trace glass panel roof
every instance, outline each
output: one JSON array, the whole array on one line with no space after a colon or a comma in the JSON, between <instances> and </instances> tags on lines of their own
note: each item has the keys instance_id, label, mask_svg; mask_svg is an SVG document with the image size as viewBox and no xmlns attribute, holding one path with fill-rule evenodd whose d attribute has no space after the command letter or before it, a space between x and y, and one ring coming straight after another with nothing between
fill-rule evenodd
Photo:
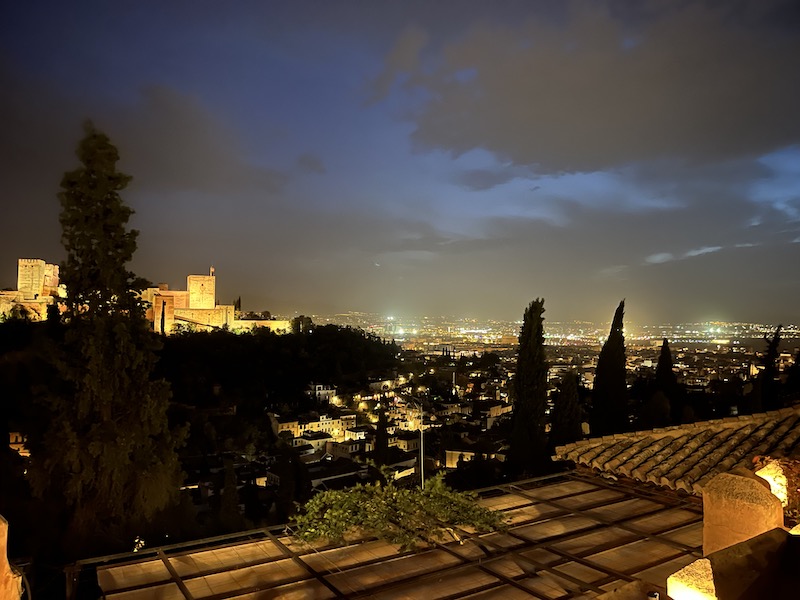
<instances>
[{"instance_id":1,"label":"glass panel roof","mask_svg":"<svg viewBox=\"0 0 800 600\"><path fill-rule=\"evenodd\" d=\"M639 578L663 593L667 576L702 555L702 508L699 500L684 493L627 481L611 481L588 474L573 472L560 475L498 486L481 491L482 503L509 515L508 532L480 535L459 531L463 542L455 540L403 554L397 547L375 539L356 539L341 546L309 545L296 540L284 528L260 529L229 536L153 549L136 554L95 559L78 563L84 568L97 567L98 581L109 600L150 598L206 600L282 598L423 598L427 600L455 598L515 598L566 599L591 598Z\"/></svg>"}]
</instances>

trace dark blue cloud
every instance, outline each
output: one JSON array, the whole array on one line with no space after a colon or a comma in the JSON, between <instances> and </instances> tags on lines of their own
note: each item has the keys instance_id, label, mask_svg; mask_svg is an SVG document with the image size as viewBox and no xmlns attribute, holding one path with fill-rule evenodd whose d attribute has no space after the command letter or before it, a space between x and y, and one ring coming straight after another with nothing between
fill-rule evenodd
<instances>
[{"instance_id":1,"label":"dark blue cloud","mask_svg":"<svg viewBox=\"0 0 800 600\"><path fill-rule=\"evenodd\" d=\"M56 195L61 174L74 166L81 121L89 116L113 138L134 181L124 197L135 209L134 225L142 231L134 268L145 277L180 285L186 274L216 265L221 302L242 295L246 308L292 313L348 309L405 312L460 312L473 316L516 318L531 297L546 296L549 318L607 319L620 297L627 297L631 319L666 320L720 313L738 319L791 321L800 283L777 268L797 258L800 202L799 37L790 3L541 2L301 0L281 3L153 2L11 3L0 22L0 108L6 123L0 146L4 215L0 229L0 286L14 285L17 256L60 259Z\"/></svg>"}]
</instances>

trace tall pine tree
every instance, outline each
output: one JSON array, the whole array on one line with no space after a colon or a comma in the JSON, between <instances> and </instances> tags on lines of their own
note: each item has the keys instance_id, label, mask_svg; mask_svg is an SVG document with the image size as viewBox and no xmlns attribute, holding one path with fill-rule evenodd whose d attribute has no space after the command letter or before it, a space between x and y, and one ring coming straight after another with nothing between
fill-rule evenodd
<instances>
[{"instance_id":1,"label":"tall pine tree","mask_svg":"<svg viewBox=\"0 0 800 600\"><path fill-rule=\"evenodd\" d=\"M543 325L544 299L537 298L525 309L523 323L519 336L519 348L516 373L514 382L515 396L511 445L511 460L514 467L519 471L531 474L539 473L545 469L547 464L545 430L545 414L547 403L547 364L544 343Z\"/></svg>"},{"instance_id":2,"label":"tall pine tree","mask_svg":"<svg viewBox=\"0 0 800 600\"><path fill-rule=\"evenodd\" d=\"M626 379L626 360L623 329L624 301L622 299L615 313L608 338L602 348L598 360L592 397L591 432L593 436L610 434L623 431L628 428L627 390Z\"/></svg>"},{"instance_id":3,"label":"tall pine tree","mask_svg":"<svg viewBox=\"0 0 800 600\"><path fill-rule=\"evenodd\" d=\"M88 123L77 151L82 166L63 175L60 192L62 241L68 255L60 270L67 289L64 342L56 360L63 380L58 389L50 390L42 402L48 421L40 438L32 440L30 478L33 490L38 496L56 495L63 500L69 547L74 551L95 551L129 546L134 535L159 512L176 500L182 476L175 449L184 434L170 431L166 417L170 392L167 382L153 380L151 374L156 361L157 337L150 331L138 293L146 283L126 268L136 248L137 231L126 229L132 211L118 195L131 178L117 170L118 152L107 136Z\"/></svg>"}]
</instances>

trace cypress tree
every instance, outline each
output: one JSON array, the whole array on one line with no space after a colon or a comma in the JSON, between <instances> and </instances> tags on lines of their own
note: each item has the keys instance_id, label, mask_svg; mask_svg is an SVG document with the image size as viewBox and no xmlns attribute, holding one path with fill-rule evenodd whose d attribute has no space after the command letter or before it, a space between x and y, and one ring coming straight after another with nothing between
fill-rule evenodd
<instances>
[{"instance_id":1,"label":"cypress tree","mask_svg":"<svg viewBox=\"0 0 800 600\"><path fill-rule=\"evenodd\" d=\"M656 369L655 378L646 393L646 397L641 409L640 426L644 428L662 427L670 424L671 420L672 406L677 399L678 384L673 369L673 363L667 339L664 337Z\"/></svg>"},{"instance_id":2,"label":"cypress tree","mask_svg":"<svg viewBox=\"0 0 800 600\"><path fill-rule=\"evenodd\" d=\"M581 425L582 413L579 399L578 384L578 372L570 371L563 376L558 394L555 400L552 413L549 446L553 448L581 439L583 433Z\"/></svg>"},{"instance_id":3,"label":"cypress tree","mask_svg":"<svg viewBox=\"0 0 800 600\"><path fill-rule=\"evenodd\" d=\"M673 362L670 349L668 345L668 340L664 337L656 369L655 380L656 388L661 390L669 397L674 391L677 384L677 380L673 368Z\"/></svg>"},{"instance_id":4,"label":"cypress tree","mask_svg":"<svg viewBox=\"0 0 800 600\"><path fill-rule=\"evenodd\" d=\"M786 380L783 391L784 396L783 401L790 405L800 397L800 350L795 355L793 364L786 369Z\"/></svg>"},{"instance_id":5,"label":"cypress tree","mask_svg":"<svg viewBox=\"0 0 800 600\"><path fill-rule=\"evenodd\" d=\"M88 123L77 151L82 167L64 174L60 192L62 237L67 257L60 270L67 288L64 340L55 358L62 382L41 400L48 419L39 439L31 440L30 482L38 497L59 497L63 503L70 550L74 553L128 547L138 529L176 500L182 476L175 448L182 441L183 432L170 432L166 416L170 392L167 382L152 380L158 342L146 319L138 293L146 283L126 268L136 248L137 231L125 227L132 212L119 195L131 178L117 170L118 152L107 136Z\"/></svg>"},{"instance_id":6,"label":"cypress tree","mask_svg":"<svg viewBox=\"0 0 800 600\"><path fill-rule=\"evenodd\" d=\"M523 323L519 336L519 348L516 373L514 382L515 398L511 444L511 458L513 466L518 470L532 474L541 472L547 464L545 437L545 414L547 403L547 373L548 367L545 353L543 327L544 299L537 299L529 304L524 313Z\"/></svg>"},{"instance_id":7,"label":"cypress tree","mask_svg":"<svg viewBox=\"0 0 800 600\"><path fill-rule=\"evenodd\" d=\"M378 409L378 420L375 438L374 459L375 463L378 467L385 466L388 462L389 443L388 429L388 419L385 407L381 406Z\"/></svg>"},{"instance_id":8,"label":"cypress tree","mask_svg":"<svg viewBox=\"0 0 800 600\"><path fill-rule=\"evenodd\" d=\"M218 509L217 517L221 531L225 533L239 530L245 527L245 521L239 511L239 502L238 481L234 466L232 459L225 459L224 464L224 477Z\"/></svg>"},{"instance_id":9,"label":"cypress tree","mask_svg":"<svg viewBox=\"0 0 800 600\"><path fill-rule=\"evenodd\" d=\"M780 333L783 325L778 325L772 338L768 338L765 334L764 338L767 343L767 349L762 361L764 368L759 375L759 381L756 387L761 396L761 406L763 410L774 410L782 407L778 378L778 368L777 363L779 355Z\"/></svg>"},{"instance_id":10,"label":"cypress tree","mask_svg":"<svg viewBox=\"0 0 800 600\"><path fill-rule=\"evenodd\" d=\"M622 300L615 312L609 335L601 350L597 365L592 400L591 434L595 436L621 432L628 428L626 372L626 362L623 327L624 300Z\"/></svg>"}]
</instances>

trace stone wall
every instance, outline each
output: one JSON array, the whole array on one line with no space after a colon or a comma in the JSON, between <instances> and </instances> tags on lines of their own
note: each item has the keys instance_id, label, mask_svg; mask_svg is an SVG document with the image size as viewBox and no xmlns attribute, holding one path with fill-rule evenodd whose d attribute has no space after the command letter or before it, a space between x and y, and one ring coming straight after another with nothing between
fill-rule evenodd
<instances>
[{"instance_id":1,"label":"stone wall","mask_svg":"<svg viewBox=\"0 0 800 600\"><path fill-rule=\"evenodd\" d=\"M268 329L274 333L278 334L291 333L291 322L286 320L235 320L231 326L233 330L242 331L255 330L253 329L263 328Z\"/></svg>"},{"instance_id":2,"label":"stone wall","mask_svg":"<svg viewBox=\"0 0 800 600\"><path fill-rule=\"evenodd\" d=\"M703 552L706 556L721 549L740 543L773 529L783 527L784 521L783 509L780 500L770 492L769 484L759 477L747 472L723 473L714 478L703 490L703 508L704 512L703 527Z\"/></svg>"},{"instance_id":3,"label":"stone wall","mask_svg":"<svg viewBox=\"0 0 800 600\"><path fill-rule=\"evenodd\" d=\"M189 275L187 278L187 289L189 293L189 308L194 309L212 309L216 306L215 283L215 275Z\"/></svg>"},{"instance_id":4,"label":"stone wall","mask_svg":"<svg viewBox=\"0 0 800 600\"><path fill-rule=\"evenodd\" d=\"M0 597L4 600L20 600L22 593L22 576L14 570L9 563L7 558L8 536L8 522L0 515Z\"/></svg>"},{"instance_id":5,"label":"stone wall","mask_svg":"<svg viewBox=\"0 0 800 600\"><path fill-rule=\"evenodd\" d=\"M217 328L221 328L226 325L230 327L234 321L234 307L231 305L221 305L208 309L198 309L192 308L184 309L174 308L174 317L175 323L183 323L189 325L193 325L201 329L204 327Z\"/></svg>"},{"instance_id":6,"label":"stone wall","mask_svg":"<svg viewBox=\"0 0 800 600\"><path fill-rule=\"evenodd\" d=\"M43 296L46 264L44 260L38 259L27 259L23 258L18 260L18 267L17 290L21 292L25 300L31 300Z\"/></svg>"},{"instance_id":7,"label":"stone wall","mask_svg":"<svg viewBox=\"0 0 800 600\"><path fill-rule=\"evenodd\" d=\"M779 527L712 553L705 558L696 560L670 576L667 581L667 594L675 600L768 600L792 599L800 597L800 575L796 569L800 555L800 540Z\"/></svg>"},{"instance_id":8,"label":"stone wall","mask_svg":"<svg viewBox=\"0 0 800 600\"><path fill-rule=\"evenodd\" d=\"M156 294L153 299L153 321L154 331L158 333L167 333L172 332L175 321L175 297L170 295L166 295Z\"/></svg>"}]
</instances>

